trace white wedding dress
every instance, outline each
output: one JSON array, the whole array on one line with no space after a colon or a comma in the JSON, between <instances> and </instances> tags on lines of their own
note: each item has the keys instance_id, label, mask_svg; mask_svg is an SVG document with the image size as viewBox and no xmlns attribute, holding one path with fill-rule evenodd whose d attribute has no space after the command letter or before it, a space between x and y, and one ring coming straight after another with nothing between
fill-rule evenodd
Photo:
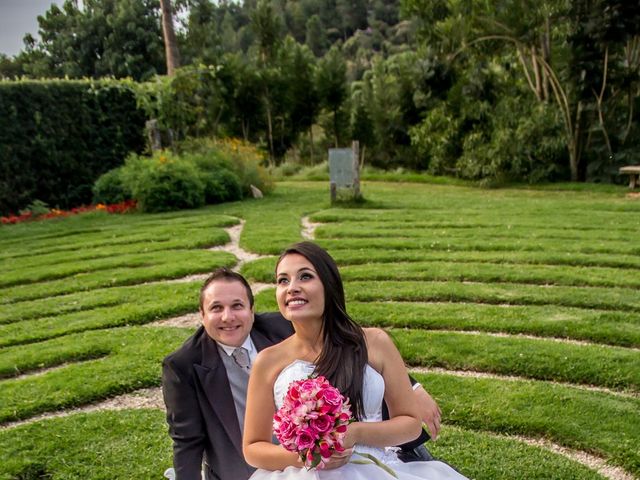
<instances>
[{"instance_id":1,"label":"white wedding dress","mask_svg":"<svg viewBox=\"0 0 640 480\"><path fill-rule=\"evenodd\" d=\"M392 480L395 478L375 464L357 464L349 463L337 469L323 470L288 467L283 471L270 471L259 469L251 476L250 480ZM353 450L373 455L395 472L399 480L461 480L466 478L444 463L437 461L404 463L399 461L393 448L382 449L363 445L356 445ZM363 421L370 422L382 420L382 404L385 386L383 377L368 364L365 373L363 393L364 415ZM314 371L314 364L300 360L296 360L281 371L274 384L274 396L276 403L276 408L280 408L291 382L306 378ZM364 460L364 457L353 454L352 460Z\"/></svg>"}]
</instances>

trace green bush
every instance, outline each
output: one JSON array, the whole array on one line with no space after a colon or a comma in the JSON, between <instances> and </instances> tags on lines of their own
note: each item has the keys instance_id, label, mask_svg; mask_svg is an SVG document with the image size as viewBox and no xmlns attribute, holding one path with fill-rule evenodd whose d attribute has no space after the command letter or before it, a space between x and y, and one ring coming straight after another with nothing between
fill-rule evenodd
<instances>
[{"instance_id":1,"label":"green bush","mask_svg":"<svg viewBox=\"0 0 640 480\"><path fill-rule=\"evenodd\" d=\"M265 159L263 154L256 147L233 138L225 139L199 138L186 140L179 145L179 151L182 156L193 155L193 159L202 168L209 168L209 166L223 166L235 174L239 180L243 196L251 196L250 186L253 185L258 188L264 193L270 192L273 188L273 182L267 171L262 165Z\"/></svg>"},{"instance_id":2,"label":"green bush","mask_svg":"<svg viewBox=\"0 0 640 480\"><path fill-rule=\"evenodd\" d=\"M141 210L147 212L158 212L201 207L205 202L205 186L200 177L200 173L194 164L178 159L169 159L163 155L131 163L138 174L135 178L129 177L130 186Z\"/></svg>"},{"instance_id":3,"label":"green bush","mask_svg":"<svg viewBox=\"0 0 640 480\"><path fill-rule=\"evenodd\" d=\"M560 179L566 176L567 155L561 119L554 105L541 103L526 89L513 87L510 82L510 73L499 66L494 65L489 67L482 67L461 77L450 91L446 100L438 100L425 116L421 123L411 128L411 142L420 157L418 164L428 167L431 174L455 174L463 179L480 180L485 184L489 184L515 181L533 183Z\"/></svg>"},{"instance_id":4,"label":"green bush","mask_svg":"<svg viewBox=\"0 0 640 480\"><path fill-rule=\"evenodd\" d=\"M243 196L239 178L231 171L223 167L216 168L218 169L204 170L200 171L200 177L204 184L205 203L210 204L222 203L228 201L240 200Z\"/></svg>"},{"instance_id":5,"label":"green bush","mask_svg":"<svg viewBox=\"0 0 640 480\"><path fill-rule=\"evenodd\" d=\"M462 177L472 179L496 180L500 182L523 181L530 183L559 179L562 175L566 154L566 148L562 139L560 119L550 107L513 98L505 98L498 103L486 129L477 128L467 134L463 143L463 152L457 162L458 169Z\"/></svg>"},{"instance_id":6,"label":"green bush","mask_svg":"<svg viewBox=\"0 0 640 480\"><path fill-rule=\"evenodd\" d=\"M132 154L126 159L124 166L115 169L100 177L93 187L95 201L105 203L115 203L131 198L137 200L140 210L148 212L156 212L199 207L205 204L213 204L238 200L251 194L251 184L267 194L272 189L272 183L264 168L259 165L261 157L254 147L231 140L222 142L207 139L184 142L179 145L178 154L167 151L156 152L152 157L148 157Z\"/></svg>"},{"instance_id":7,"label":"green bush","mask_svg":"<svg viewBox=\"0 0 640 480\"><path fill-rule=\"evenodd\" d=\"M205 185L205 203L210 204L221 203L227 201L240 200L243 196L243 191L240 178L232 170L232 163L229 158L226 158L220 150L212 149L205 153L185 153L181 155L182 159L194 163L201 172L200 176Z\"/></svg>"},{"instance_id":8,"label":"green bush","mask_svg":"<svg viewBox=\"0 0 640 480\"><path fill-rule=\"evenodd\" d=\"M455 168L455 161L460 153L459 140L460 121L447 108L447 104L443 103L429 111L422 122L411 129L411 140L421 159L420 163L424 167L428 167L430 173L437 174L450 174Z\"/></svg>"},{"instance_id":9,"label":"green bush","mask_svg":"<svg viewBox=\"0 0 640 480\"><path fill-rule=\"evenodd\" d=\"M119 203L133 198L133 194L130 188L123 182L122 173L122 166L109 171L98 178L93 187L93 199L94 203L110 204Z\"/></svg>"}]
</instances>

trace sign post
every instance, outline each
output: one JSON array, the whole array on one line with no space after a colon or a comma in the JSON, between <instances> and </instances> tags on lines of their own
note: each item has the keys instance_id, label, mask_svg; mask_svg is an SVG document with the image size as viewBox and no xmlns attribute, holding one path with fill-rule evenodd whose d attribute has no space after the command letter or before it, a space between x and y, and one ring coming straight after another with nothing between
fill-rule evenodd
<instances>
[{"instance_id":1,"label":"sign post","mask_svg":"<svg viewBox=\"0 0 640 480\"><path fill-rule=\"evenodd\" d=\"M359 160L359 141L354 141L351 148L329 149L330 190L332 205L336 202L339 192L345 190L351 199L355 199L360 198Z\"/></svg>"}]
</instances>

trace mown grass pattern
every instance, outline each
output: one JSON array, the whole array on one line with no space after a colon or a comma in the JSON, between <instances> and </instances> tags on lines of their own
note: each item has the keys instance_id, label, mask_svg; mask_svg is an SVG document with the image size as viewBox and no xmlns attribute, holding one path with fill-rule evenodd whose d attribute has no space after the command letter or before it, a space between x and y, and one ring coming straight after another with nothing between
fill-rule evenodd
<instances>
[{"instance_id":1,"label":"mown grass pattern","mask_svg":"<svg viewBox=\"0 0 640 480\"><path fill-rule=\"evenodd\" d=\"M171 461L171 449L166 440L166 426L163 412L147 410L128 410L128 411L79 414L18 427L13 431L0 431L0 447L7 459L0 474L1 479L33 478L50 474L53 479L73 480L127 478L155 480ZM456 459L458 467L472 478L487 478L505 480L514 478L513 465L519 465L519 472L531 479L558 480L570 478L577 480L602 480L602 476L559 455L506 439L498 439L485 433L449 427L431 448L434 453L444 458ZM94 432L89 438L86 432Z\"/></svg>"},{"instance_id":2,"label":"mown grass pattern","mask_svg":"<svg viewBox=\"0 0 640 480\"><path fill-rule=\"evenodd\" d=\"M246 219L241 247L270 257L243 265L243 273L257 281L272 282L276 256L287 244L301 239L301 217L322 223L315 235L341 265L351 315L363 325L387 328L411 366L490 373L492 378L461 377L456 373L415 374L442 405L446 426L440 439L429 448L476 479L541 478L602 479L599 474L562 456L497 434L542 438L601 457L640 477L640 459L636 447L640 442L640 331L639 258L640 203L625 198L622 189L535 190L531 189L482 190L458 185L364 183L366 203L356 208L329 208L328 188L320 183L282 183L268 198L167 214L111 216L95 214L0 228L0 422L27 419L40 413L78 406L160 383L160 359L186 339L191 330L136 326L196 310L199 282L169 283L165 281L236 262L232 255L205 249L229 241L224 228ZM159 478L172 459L162 412L140 410L81 414L0 430L0 478ZM276 310L273 289L257 294L257 310ZM582 386L605 387L613 392L586 390Z\"/></svg>"},{"instance_id":3,"label":"mown grass pattern","mask_svg":"<svg viewBox=\"0 0 640 480\"><path fill-rule=\"evenodd\" d=\"M42 365L59 363L63 359L69 363L50 370L40 375L22 377L14 380L0 380L3 402L0 408L0 423L29 417L39 413L76 406L141 388L159 385L158 370L163 357L179 346L190 333L177 329L155 329L139 327L104 330L67 336L63 341L55 340L62 347L55 363L44 355L40 361ZM78 353L63 347L71 342L91 346L95 354L101 354L99 358L87 359L81 362L71 362ZM5 349L0 357L1 370L11 369L11 359L15 362L13 368L28 370L34 363L22 363L11 349ZM10 357L5 361L5 354Z\"/></svg>"}]
</instances>

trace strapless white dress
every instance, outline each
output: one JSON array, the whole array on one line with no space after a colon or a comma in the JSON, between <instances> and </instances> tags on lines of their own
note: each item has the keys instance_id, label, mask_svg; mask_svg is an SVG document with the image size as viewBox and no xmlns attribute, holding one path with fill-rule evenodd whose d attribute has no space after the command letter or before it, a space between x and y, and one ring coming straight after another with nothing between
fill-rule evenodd
<instances>
[{"instance_id":1,"label":"strapless white dress","mask_svg":"<svg viewBox=\"0 0 640 480\"><path fill-rule=\"evenodd\" d=\"M270 471L259 469L251 476L250 480L391 480L395 478L378 466L373 464L357 464L349 463L337 469L323 470L288 467L283 471ZM461 480L466 478L444 463L437 461L403 463L396 456L395 449L389 448L384 449L362 445L356 445L353 450L373 455L395 472L399 480ZM363 421L370 422L382 420L382 404L385 386L383 377L371 366L367 365L364 378L363 398L364 416ZM274 384L274 397L276 404L276 408L280 408L291 382L306 378L314 371L314 364L300 360L296 360L282 370ZM352 460L362 460L361 456L353 455Z\"/></svg>"}]
</instances>

